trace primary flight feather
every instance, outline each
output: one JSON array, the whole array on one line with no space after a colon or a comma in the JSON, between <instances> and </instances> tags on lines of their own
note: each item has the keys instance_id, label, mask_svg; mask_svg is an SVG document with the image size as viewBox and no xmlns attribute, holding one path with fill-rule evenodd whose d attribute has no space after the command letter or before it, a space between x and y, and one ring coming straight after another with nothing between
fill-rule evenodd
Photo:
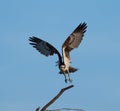
<instances>
[{"instance_id":1,"label":"primary flight feather","mask_svg":"<svg viewBox=\"0 0 120 111\"><path fill-rule=\"evenodd\" d=\"M81 42L81 41L83 38L85 32L86 32L87 24L85 22L80 24L79 25L68 37L65 41L62 46L62 56L56 48L49 43L39 38L33 36L29 38L29 42L30 40L31 42L30 44L35 48L42 54L46 56L50 56L56 54L58 55L58 60L59 58L58 64L60 71L59 73L64 75L65 77L65 82L70 81L71 83L72 79L71 81L70 76L69 74L73 72L77 71L77 69L70 66L71 61L70 57L70 53L73 49L78 47ZM66 74L68 74L68 79L66 78Z\"/></svg>"}]
</instances>

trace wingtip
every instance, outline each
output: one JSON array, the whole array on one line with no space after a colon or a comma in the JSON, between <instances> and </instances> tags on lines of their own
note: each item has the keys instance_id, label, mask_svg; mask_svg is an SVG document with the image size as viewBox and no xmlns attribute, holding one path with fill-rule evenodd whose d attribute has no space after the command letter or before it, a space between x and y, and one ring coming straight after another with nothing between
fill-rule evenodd
<instances>
[{"instance_id":1,"label":"wingtip","mask_svg":"<svg viewBox=\"0 0 120 111\"><path fill-rule=\"evenodd\" d=\"M83 24L87 25L87 23L85 21L81 24Z\"/></svg>"},{"instance_id":2,"label":"wingtip","mask_svg":"<svg viewBox=\"0 0 120 111\"><path fill-rule=\"evenodd\" d=\"M86 22L82 22L84 23L81 23L81 26L87 27L87 23Z\"/></svg>"},{"instance_id":3,"label":"wingtip","mask_svg":"<svg viewBox=\"0 0 120 111\"><path fill-rule=\"evenodd\" d=\"M34 39L34 36L31 36L31 38L30 36L28 40L31 41Z\"/></svg>"},{"instance_id":4,"label":"wingtip","mask_svg":"<svg viewBox=\"0 0 120 111\"><path fill-rule=\"evenodd\" d=\"M83 30L83 34L84 33L86 32L87 24L86 22L81 22L78 27L78 28Z\"/></svg>"},{"instance_id":5,"label":"wingtip","mask_svg":"<svg viewBox=\"0 0 120 111\"><path fill-rule=\"evenodd\" d=\"M27 40L31 41L32 37L28 37L30 38Z\"/></svg>"},{"instance_id":6,"label":"wingtip","mask_svg":"<svg viewBox=\"0 0 120 111\"><path fill-rule=\"evenodd\" d=\"M31 42L38 43L43 40L41 39L40 39L34 36L30 37L29 38L30 43Z\"/></svg>"},{"instance_id":7,"label":"wingtip","mask_svg":"<svg viewBox=\"0 0 120 111\"><path fill-rule=\"evenodd\" d=\"M29 36L29 41L33 40L34 39L38 37L32 36L30 38Z\"/></svg>"}]
</instances>

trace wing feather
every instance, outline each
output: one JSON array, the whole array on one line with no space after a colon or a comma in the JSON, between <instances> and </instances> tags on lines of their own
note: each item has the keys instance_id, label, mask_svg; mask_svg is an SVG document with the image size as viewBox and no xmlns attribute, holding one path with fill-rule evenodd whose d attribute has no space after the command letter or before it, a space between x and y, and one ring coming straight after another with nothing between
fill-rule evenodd
<instances>
[{"instance_id":1,"label":"wing feather","mask_svg":"<svg viewBox=\"0 0 120 111\"><path fill-rule=\"evenodd\" d=\"M50 56L56 54L58 55L59 61L60 62L62 62L62 58L60 54L56 48L49 43L39 38L32 36L34 37L30 37L29 40L31 43L30 44L42 54L46 56Z\"/></svg>"},{"instance_id":2,"label":"wing feather","mask_svg":"<svg viewBox=\"0 0 120 111\"><path fill-rule=\"evenodd\" d=\"M69 65L71 61L70 58L70 54L69 54L72 49L73 51L73 49L78 47L82 40L85 32L86 32L87 25L85 22L80 24L79 25L68 37L65 41L62 46L62 51L64 62L66 65Z\"/></svg>"}]
</instances>

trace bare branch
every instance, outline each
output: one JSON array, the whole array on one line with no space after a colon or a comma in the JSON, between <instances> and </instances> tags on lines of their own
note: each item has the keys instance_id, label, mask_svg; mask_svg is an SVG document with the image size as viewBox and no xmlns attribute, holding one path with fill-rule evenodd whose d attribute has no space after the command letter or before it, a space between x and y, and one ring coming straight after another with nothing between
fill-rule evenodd
<instances>
[{"instance_id":1,"label":"bare branch","mask_svg":"<svg viewBox=\"0 0 120 111\"><path fill-rule=\"evenodd\" d=\"M46 109L58 99L64 92L65 91L73 87L74 87L74 85L70 85L70 86L64 88L60 90L60 92L49 102L40 110L42 111L46 111ZM38 109L38 111L39 111L39 110Z\"/></svg>"},{"instance_id":2,"label":"bare branch","mask_svg":"<svg viewBox=\"0 0 120 111\"><path fill-rule=\"evenodd\" d=\"M75 108L60 108L60 109L48 110L45 111L58 111L65 110L69 110L80 111L84 111L86 110Z\"/></svg>"}]
</instances>

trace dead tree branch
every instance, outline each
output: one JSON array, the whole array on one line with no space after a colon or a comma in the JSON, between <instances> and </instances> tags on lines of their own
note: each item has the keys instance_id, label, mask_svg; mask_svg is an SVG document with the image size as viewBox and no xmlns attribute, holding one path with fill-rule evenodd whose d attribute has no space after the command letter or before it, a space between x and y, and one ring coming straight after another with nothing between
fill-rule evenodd
<instances>
[{"instance_id":1,"label":"dead tree branch","mask_svg":"<svg viewBox=\"0 0 120 111\"><path fill-rule=\"evenodd\" d=\"M73 87L74 87L74 85L70 85L70 86L64 88L60 90L60 92L49 102L40 110L42 111L46 111L46 109L58 99L64 92L65 91ZM39 111L39 106L37 110L36 108L36 111Z\"/></svg>"},{"instance_id":2,"label":"dead tree branch","mask_svg":"<svg viewBox=\"0 0 120 111\"><path fill-rule=\"evenodd\" d=\"M86 110L75 108L60 108L60 109L48 110L45 111L56 111L67 110L71 110L74 111L72 110L77 111L84 111Z\"/></svg>"}]
</instances>

